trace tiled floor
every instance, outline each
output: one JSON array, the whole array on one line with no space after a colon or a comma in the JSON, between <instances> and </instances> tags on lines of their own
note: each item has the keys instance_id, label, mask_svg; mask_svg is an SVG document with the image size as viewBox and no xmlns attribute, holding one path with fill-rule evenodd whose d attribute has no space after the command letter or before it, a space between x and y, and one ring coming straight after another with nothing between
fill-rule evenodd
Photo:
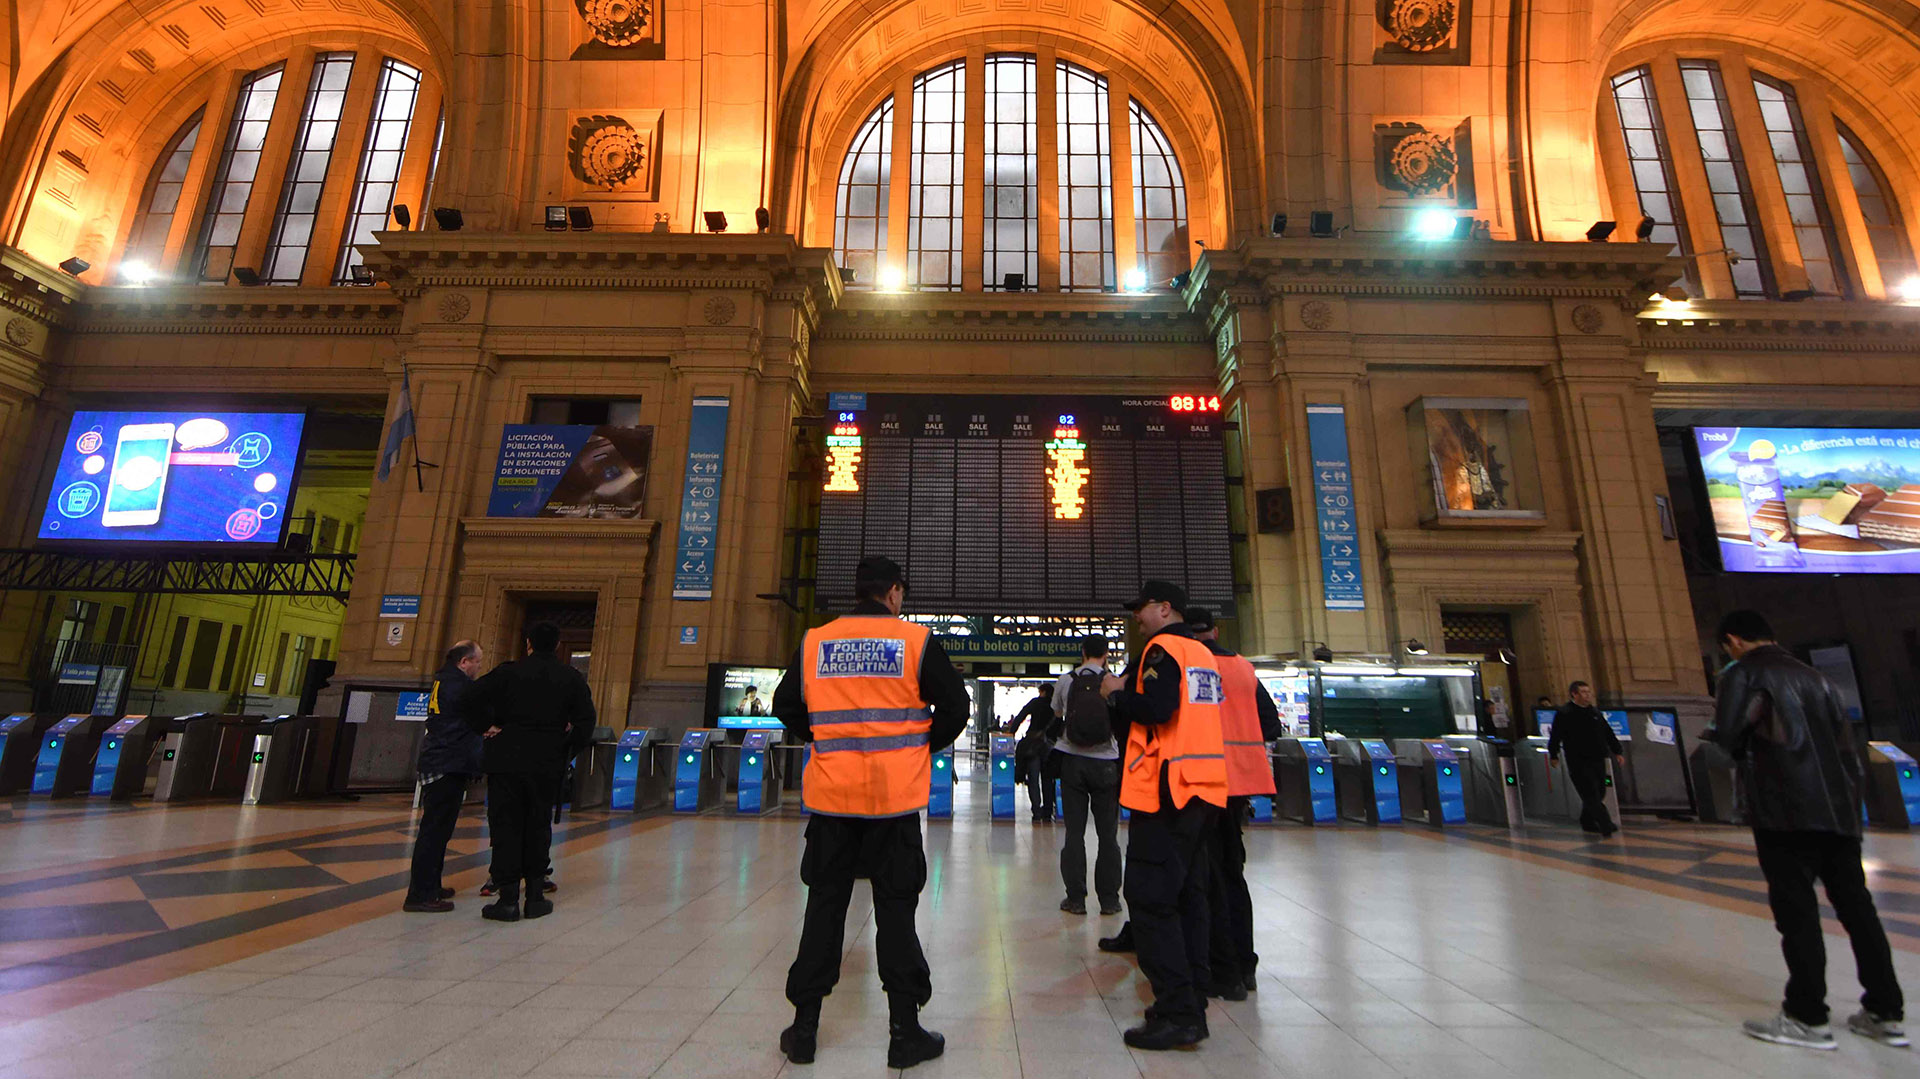
<instances>
[{"instance_id":1,"label":"tiled floor","mask_svg":"<svg viewBox=\"0 0 1920 1079\"><path fill-rule=\"evenodd\" d=\"M454 841L450 882L464 889L455 915L398 914L409 822L401 801L287 808L42 806L17 800L0 826L0 1078L85 1075L280 1076L872 1076L884 1073L885 1005L873 967L871 917L856 906L842 987L827 1003L817 1064L788 1067L773 1045L790 1012L781 992L805 897L796 872L801 820L627 818L583 813L564 825L557 914L541 921L499 926L477 917L484 839L475 816ZM1132 963L1093 947L1119 920L1057 913L1057 825L990 824L963 803L959 820L927 827L931 877L920 921L936 984L925 1022L948 1035L947 1057L909 1073L922 1077L1333 1076L1733 1078L1920 1074L1920 1057L1843 1035L1840 1053L1818 1055L1746 1041L1733 1024L1774 1007L1783 970L1746 838L1736 830L1644 824L1605 845L1550 827L1517 838L1496 830L1257 828L1249 839L1262 957L1260 992L1245 1004L1213 1005L1211 1039L1197 1052L1154 1055L1126 1051L1119 1031L1138 1020L1144 986ZM1875 885L1910 993L1920 984L1920 837L1876 833L1868 843ZM1842 1016L1856 993L1845 943L1833 938L1832 1003Z\"/></svg>"}]
</instances>

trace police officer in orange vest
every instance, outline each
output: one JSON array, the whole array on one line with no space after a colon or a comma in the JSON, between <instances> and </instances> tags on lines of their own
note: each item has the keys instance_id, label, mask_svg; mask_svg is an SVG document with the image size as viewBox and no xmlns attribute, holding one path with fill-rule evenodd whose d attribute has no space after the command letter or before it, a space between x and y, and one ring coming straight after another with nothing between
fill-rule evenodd
<instances>
[{"instance_id":1,"label":"police officer in orange vest","mask_svg":"<svg viewBox=\"0 0 1920 1079\"><path fill-rule=\"evenodd\" d=\"M1193 606L1185 611L1185 624L1213 653L1222 675L1224 691L1222 712L1223 740L1227 768L1228 796L1225 812L1220 815L1209 852L1210 878L1210 996L1241 1002L1256 988L1252 901L1245 877L1246 851L1243 832L1253 795L1273 795L1276 790L1268 742L1286 733L1276 706L1249 660L1220 646L1212 611Z\"/></svg>"},{"instance_id":2,"label":"police officer in orange vest","mask_svg":"<svg viewBox=\"0 0 1920 1079\"><path fill-rule=\"evenodd\" d=\"M885 557L867 557L856 568L854 610L825 626L810 630L774 695L773 713L798 740L813 745L803 777L803 797L810 814L800 869L809 896L797 956L789 971L785 993L796 1009L794 1022L780 1034L780 1049L793 1064L811 1063L815 1054L821 1003L839 981L846 913L856 878L870 879L874 904L879 972L890 1010L889 1069L905 1068L941 1056L944 1037L921 1027L916 1015L931 997L930 972L914 926L915 907L927 875L919 815L929 802L932 753L952 744L968 723L970 707L963 681L927 628L898 618L908 588L900 566Z\"/></svg>"},{"instance_id":3,"label":"police officer in orange vest","mask_svg":"<svg viewBox=\"0 0 1920 1079\"><path fill-rule=\"evenodd\" d=\"M1208 1035L1205 1012L1209 939L1206 854L1210 837L1228 797L1222 728L1223 679L1213 654L1184 624L1185 590L1166 581L1148 580L1129 609L1148 638L1138 662L1122 677L1108 676L1102 686L1114 707L1116 732L1125 727L1120 804L1131 811L1124 889L1138 961L1155 994L1143 1024L1125 1031L1124 1043L1140 1050L1164 1050L1194 1045Z\"/></svg>"}]
</instances>

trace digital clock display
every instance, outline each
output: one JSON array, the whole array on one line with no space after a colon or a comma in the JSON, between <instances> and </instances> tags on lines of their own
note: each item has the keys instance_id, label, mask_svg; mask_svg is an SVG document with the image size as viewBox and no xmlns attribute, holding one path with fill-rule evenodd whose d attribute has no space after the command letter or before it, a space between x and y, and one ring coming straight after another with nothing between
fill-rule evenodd
<instances>
[{"instance_id":1,"label":"digital clock display","mask_svg":"<svg viewBox=\"0 0 1920 1079\"><path fill-rule=\"evenodd\" d=\"M1221 409L1221 402L1218 395L1171 395L1168 400L1168 406L1171 411L1181 413L1218 413Z\"/></svg>"}]
</instances>

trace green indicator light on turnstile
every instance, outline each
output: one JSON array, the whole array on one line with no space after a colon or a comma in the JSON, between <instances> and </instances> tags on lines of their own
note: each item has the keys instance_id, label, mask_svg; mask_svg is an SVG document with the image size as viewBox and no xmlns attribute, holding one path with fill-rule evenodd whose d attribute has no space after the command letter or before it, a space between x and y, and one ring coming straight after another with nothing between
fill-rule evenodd
<instances>
[{"instance_id":1,"label":"green indicator light on turnstile","mask_svg":"<svg viewBox=\"0 0 1920 1079\"><path fill-rule=\"evenodd\" d=\"M690 764L695 764L695 758L692 754L685 757L685 763Z\"/></svg>"},{"instance_id":2,"label":"green indicator light on turnstile","mask_svg":"<svg viewBox=\"0 0 1920 1079\"><path fill-rule=\"evenodd\" d=\"M1914 772L1910 769L1903 769L1901 775L1903 779L1910 779L1914 777Z\"/></svg>"},{"instance_id":3,"label":"green indicator light on turnstile","mask_svg":"<svg viewBox=\"0 0 1920 1079\"><path fill-rule=\"evenodd\" d=\"M757 756L749 756L747 759L747 764L752 765L757 765Z\"/></svg>"},{"instance_id":4,"label":"green indicator light on turnstile","mask_svg":"<svg viewBox=\"0 0 1920 1079\"><path fill-rule=\"evenodd\" d=\"M947 766L945 759L941 758L936 760L933 765L937 769L945 769Z\"/></svg>"},{"instance_id":5,"label":"green indicator light on turnstile","mask_svg":"<svg viewBox=\"0 0 1920 1079\"><path fill-rule=\"evenodd\" d=\"M1611 776L1606 776L1603 783L1607 786L1613 786L1613 780Z\"/></svg>"},{"instance_id":6,"label":"green indicator light on turnstile","mask_svg":"<svg viewBox=\"0 0 1920 1079\"><path fill-rule=\"evenodd\" d=\"M1003 770L1004 770L1008 767L1008 763L1005 759L998 761L998 767Z\"/></svg>"},{"instance_id":7,"label":"green indicator light on turnstile","mask_svg":"<svg viewBox=\"0 0 1920 1079\"><path fill-rule=\"evenodd\" d=\"M117 749L117 741L109 741L107 747L109 749Z\"/></svg>"},{"instance_id":8,"label":"green indicator light on turnstile","mask_svg":"<svg viewBox=\"0 0 1920 1079\"><path fill-rule=\"evenodd\" d=\"M1442 773L1445 776L1450 776L1454 773L1450 766L1443 766Z\"/></svg>"},{"instance_id":9,"label":"green indicator light on turnstile","mask_svg":"<svg viewBox=\"0 0 1920 1079\"><path fill-rule=\"evenodd\" d=\"M170 761L174 759L176 754L174 750L169 749L164 752L164 759Z\"/></svg>"},{"instance_id":10,"label":"green indicator light on turnstile","mask_svg":"<svg viewBox=\"0 0 1920 1079\"><path fill-rule=\"evenodd\" d=\"M1321 765L1315 765L1314 771L1316 775L1325 774L1325 767Z\"/></svg>"},{"instance_id":11,"label":"green indicator light on turnstile","mask_svg":"<svg viewBox=\"0 0 1920 1079\"><path fill-rule=\"evenodd\" d=\"M264 760L264 752L255 752L252 756L252 762L256 764L262 763Z\"/></svg>"},{"instance_id":12,"label":"green indicator light on turnstile","mask_svg":"<svg viewBox=\"0 0 1920 1079\"><path fill-rule=\"evenodd\" d=\"M1508 775L1504 777L1507 785L1512 786L1517 785L1516 777L1512 775Z\"/></svg>"},{"instance_id":13,"label":"green indicator light on turnstile","mask_svg":"<svg viewBox=\"0 0 1920 1079\"><path fill-rule=\"evenodd\" d=\"M1382 777L1388 775L1388 769L1386 766L1382 766L1377 770Z\"/></svg>"},{"instance_id":14,"label":"green indicator light on turnstile","mask_svg":"<svg viewBox=\"0 0 1920 1079\"><path fill-rule=\"evenodd\" d=\"M630 762L633 760L633 756L631 753L623 754L623 762Z\"/></svg>"},{"instance_id":15,"label":"green indicator light on turnstile","mask_svg":"<svg viewBox=\"0 0 1920 1079\"><path fill-rule=\"evenodd\" d=\"M49 748L58 748L60 744L58 738L49 740Z\"/></svg>"}]
</instances>

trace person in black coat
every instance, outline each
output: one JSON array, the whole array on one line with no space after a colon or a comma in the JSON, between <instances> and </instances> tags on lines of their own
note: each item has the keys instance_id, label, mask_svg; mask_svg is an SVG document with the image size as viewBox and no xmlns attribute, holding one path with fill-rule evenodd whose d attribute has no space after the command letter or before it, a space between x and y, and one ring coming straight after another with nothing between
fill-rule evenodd
<instances>
[{"instance_id":1,"label":"person in black coat","mask_svg":"<svg viewBox=\"0 0 1920 1079\"><path fill-rule=\"evenodd\" d=\"M442 668L435 674L430 692L426 728L417 768L421 789L422 812L413 853L409 889L403 905L405 912L452 912L451 891L442 886L445 853L471 780L482 772L482 736L468 724L469 695L483 660L482 648L471 640L462 640L448 650Z\"/></svg>"},{"instance_id":2,"label":"person in black coat","mask_svg":"<svg viewBox=\"0 0 1920 1079\"><path fill-rule=\"evenodd\" d=\"M1861 833L1862 764L1839 692L1824 676L1780 647L1767 620L1755 611L1729 612L1719 626L1720 645L1734 661L1717 685L1715 719L1707 735L1737 761L1747 797L1756 853L1789 972L1782 1009L1769 1020L1749 1020L1742 1026L1747 1035L1771 1043L1829 1050L1837 1048L1828 1023L1824 928L1814 882L1822 883L1835 916L1848 935L1863 990L1862 1008L1847 1020L1848 1030L1894 1048L1909 1045L1902 1023L1904 1003L1888 941L1863 873Z\"/></svg>"},{"instance_id":3,"label":"person in black coat","mask_svg":"<svg viewBox=\"0 0 1920 1079\"><path fill-rule=\"evenodd\" d=\"M1579 822L1584 831L1611 837L1618 829L1605 805L1606 783L1606 759L1611 756L1620 766L1625 764L1622 746L1605 716L1595 705L1595 695L1591 684L1576 680L1569 686L1569 701L1556 711L1548 744L1549 765L1558 765L1564 749L1567 774L1583 804Z\"/></svg>"},{"instance_id":4,"label":"person in black coat","mask_svg":"<svg viewBox=\"0 0 1920 1079\"><path fill-rule=\"evenodd\" d=\"M488 778L488 819L492 848L491 878L498 890L496 901L481 910L489 920L516 921L521 917L521 884L526 883L525 917L542 917L554 909L541 890L552 838L552 814L566 762L590 742L596 718L586 678L557 654L559 630L544 621L527 630L525 658L498 666L475 684L469 724L484 735L483 769Z\"/></svg>"}]
</instances>

